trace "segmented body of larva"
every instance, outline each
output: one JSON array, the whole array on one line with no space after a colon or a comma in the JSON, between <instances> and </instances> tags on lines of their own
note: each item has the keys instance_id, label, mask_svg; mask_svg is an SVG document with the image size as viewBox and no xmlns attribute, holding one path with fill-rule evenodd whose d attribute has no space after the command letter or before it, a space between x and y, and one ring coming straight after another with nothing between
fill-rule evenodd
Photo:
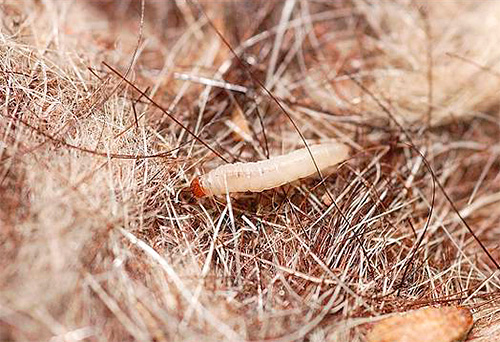
<instances>
[{"instance_id":1,"label":"segmented body of larva","mask_svg":"<svg viewBox=\"0 0 500 342\"><path fill-rule=\"evenodd\" d=\"M305 148L297 150L285 155L275 157L265 160L256 162L227 164L219 167L202 176L195 178L191 184L191 190L196 197L219 195L236 192L259 192L280 186L293 181L313 175L317 172L316 168L312 159L311 154L318 168L322 171L345 160L349 154L349 149L346 145L338 143L329 143L310 146L310 152Z\"/></svg>"}]
</instances>

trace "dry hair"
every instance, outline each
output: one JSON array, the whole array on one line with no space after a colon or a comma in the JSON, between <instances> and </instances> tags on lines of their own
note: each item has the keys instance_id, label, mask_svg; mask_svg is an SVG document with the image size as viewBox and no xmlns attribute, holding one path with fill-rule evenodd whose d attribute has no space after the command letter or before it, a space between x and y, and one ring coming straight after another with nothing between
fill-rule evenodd
<instances>
[{"instance_id":1,"label":"dry hair","mask_svg":"<svg viewBox=\"0 0 500 342\"><path fill-rule=\"evenodd\" d=\"M472 312L470 341L499 340L500 149L500 86L499 1L377 1L373 0L194 1L114 1L7 0L0 3L0 341L156 341L189 340L364 341L385 316L404 317L423 307L451 307L451 312ZM314 145L292 158L285 153L324 141L336 141L350 148L334 160L318 154ZM255 189L263 192L196 199L189 188L193 179L196 196ZM446 327L455 326L444 318L440 330L447 339L456 336ZM340 162L331 172L322 168ZM235 170L252 176L243 180ZM216 175L222 175L223 183L215 184ZM412 320L409 330L421 329Z\"/></svg>"}]
</instances>

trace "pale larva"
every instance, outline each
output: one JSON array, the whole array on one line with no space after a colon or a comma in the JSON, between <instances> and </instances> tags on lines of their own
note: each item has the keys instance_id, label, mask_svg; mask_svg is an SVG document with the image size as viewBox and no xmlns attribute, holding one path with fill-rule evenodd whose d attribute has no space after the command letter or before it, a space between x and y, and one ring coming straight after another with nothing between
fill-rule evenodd
<instances>
[{"instance_id":1,"label":"pale larva","mask_svg":"<svg viewBox=\"0 0 500 342\"><path fill-rule=\"evenodd\" d=\"M311 157L311 153L319 170L324 170L345 160L348 155L349 149L346 145L338 143L329 143L310 146L310 152L305 148L294 151L288 154L279 156L266 160L256 162L227 164L219 167L202 176L195 178L191 184L191 190L196 197L219 195L238 192L259 192L277 187L317 173L317 170Z\"/></svg>"}]
</instances>

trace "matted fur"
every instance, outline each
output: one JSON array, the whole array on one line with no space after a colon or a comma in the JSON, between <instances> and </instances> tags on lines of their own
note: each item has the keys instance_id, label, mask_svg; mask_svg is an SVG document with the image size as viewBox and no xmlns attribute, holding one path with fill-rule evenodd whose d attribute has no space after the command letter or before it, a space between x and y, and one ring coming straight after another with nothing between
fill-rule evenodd
<instances>
[{"instance_id":1,"label":"matted fur","mask_svg":"<svg viewBox=\"0 0 500 342\"><path fill-rule=\"evenodd\" d=\"M499 100L500 80L498 32L500 25L500 2L477 2L345 1L206 1L199 4L181 1L145 1L143 22L139 1L11 1L1 2L0 69L0 340L106 341L143 340L258 340L363 341L373 321L382 315L427 306L460 305L473 311L474 325L469 340L498 339L498 274L500 227ZM195 200L188 189L191 179L223 163L211 149L228 162L259 160L304 146L294 125L259 82L278 100L304 138L312 142L336 140L352 147L352 158L334 174L257 194L238 194L227 201L213 198ZM103 64L103 60L164 109L159 109ZM471 227L483 247L472 236L452 206ZM233 122L235 111L244 113L245 124ZM213 29L224 36L232 51Z\"/></svg>"}]
</instances>

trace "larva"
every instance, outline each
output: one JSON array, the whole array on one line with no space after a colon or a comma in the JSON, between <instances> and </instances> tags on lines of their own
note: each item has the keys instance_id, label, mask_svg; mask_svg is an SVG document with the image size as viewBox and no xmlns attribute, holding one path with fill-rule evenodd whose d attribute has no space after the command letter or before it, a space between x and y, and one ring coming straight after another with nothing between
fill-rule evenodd
<instances>
[{"instance_id":1,"label":"larva","mask_svg":"<svg viewBox=\"0 0 500 342\"><path fill-rule=\"evenodd\" d=\"M311 155L306 148L299 149L288 154L279 156L266 160L256 162L244 163L240 162L221 166L201 176L194 179L191 184L191 190L196 197L219 195L238 192L259 192L277 187L315 174L317 171L312 159L311 154L317 166L320 170L324 170L345 160L349 154L349 149L346 145L338 143L329 143L310 146Z\"/></svg>"},{"instance_id":2,"label":"larva","mask_svg":"<svg viewBox=\"0 0 500 342\"><path fill-rule=\"evenodd\" d=\"M410 341L431 342L451 342L462 341L467 335L471 329L473 324L473 318L471 312L467 309L463 307L428 307L394 316L377 322L367 336L366 340L369 342L406 342Z\"/></svg>"}]
</instances>

